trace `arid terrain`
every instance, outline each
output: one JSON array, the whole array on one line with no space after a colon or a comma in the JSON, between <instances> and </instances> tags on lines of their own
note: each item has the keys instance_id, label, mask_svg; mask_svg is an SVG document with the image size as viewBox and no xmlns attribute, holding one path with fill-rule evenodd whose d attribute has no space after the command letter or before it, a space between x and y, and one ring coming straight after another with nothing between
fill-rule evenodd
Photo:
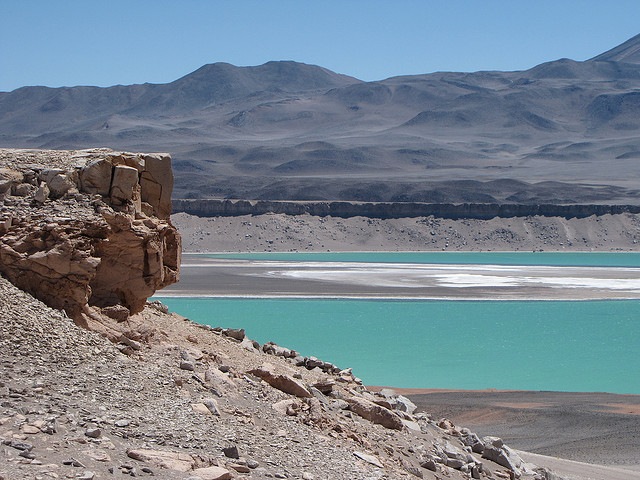
<instances>
[{"instance_id":1,"label":"arid terrain","mask_svg":"<svg viewBox=\"0 0 640 480\"><path fill-rule=\"evenodd\" d=\"M640 251L640 216L631 214L594 216L586 218L532 217L495 218L490 220L454 220L430 217L393 219L320 217L308 215L295 216L276 214L250 216L202 218L182 213L172 215L172 220L182 234L184 252L222 252L359 251Z\"/></svg>"},{"instance_id":2,"label":"arid terrain","mask_svg":"<svg viewBox=\"0 0 640 480\"><path fill-rule=\"evenodd\" d=\"M103 146L131 151L164 151L173 155L176 183L174 198L220 198L257 199L511 203L639 203L637 179L640 175L639 105L640 61L637 55L640 35L586 62L557 58L522 71L439 72L366 82L313 65L282 61L251 67L238 67L224 63L209 64L170 83L101 87L26 87L0 94L0 147L76 149Z\"/></svg>"},{"instance_id":3,"label":"arid terrain","mask_svg":"<svg viewBox=\"0 0 640 480\"><path fill-rule=\"evenodd\" d=\"M254 68L212 63L171 83L108 87L26 87L0 94L0 145L12 148L0 153L0 480L74 478L83 480L131 477L195 480L246 478L336 479L457 479L616 480L640 478L638 400L635 396L549 392L392 392L364 386L348 365L335 366L272 344L258 345L240 331L205 328L145 300L157 290L179 280L180 252L469 251L639 251L640 215L627 213L576 218L528 216L482 220L423 217L391 219L274 214L202 218L171 212L170 198L187 198L558 205L638 205L640 64L640 35L588 61L555 60L518 72L432 73L368 82L297 62L271 62ZM131 154L102 149L56 152L14 148L92 148L99 144L130 151L164 151L168 154Z\"/></svg>"}]
</instances>

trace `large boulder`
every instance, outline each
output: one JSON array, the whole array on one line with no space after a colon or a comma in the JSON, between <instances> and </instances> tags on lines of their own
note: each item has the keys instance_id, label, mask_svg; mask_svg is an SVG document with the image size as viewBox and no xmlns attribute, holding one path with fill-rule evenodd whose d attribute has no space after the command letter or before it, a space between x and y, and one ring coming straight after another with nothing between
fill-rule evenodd
<instances>
[{"instance_id":1,"label":"large boulder","mask_svg":"<svg viewBox=\"0 0 640 480\"><path fill-rule=\"evenodd\" d=\"M142 310L148 297L156 291L178 280L181 248L180 236L169 220L170 198L173 181L170 169L170 156L162 154L149 155L112 152L102 149L79 152L0 150L0 272L15 284L55 308L63 309L80 323L86 325L81 318L91 306L102 307L124 306L131 314ZM146 171L152 176L158 195L146 195L148 209L143 207L141 177Z\"/></svg>"},{"instance_id":2,"label":"large boulder","mask_svg":"<svg viewBox=\"0 0 640 480\"><path fill-rule=\"evenodd\" d=\"M354 396L346 399L349 404L349 409L363 418L377 424L379 424L387 428L397 430L402 430L404 425L401 418L391 410L366 399Z\"/></svg>"},{"instance_id":3,"label":"large boulder","mask_svg":"<svg viewBox=\"0 0 640 480\"><path fill-rule=\"evenodd\" d=\"M309 398L313 396L309 390L299 381L290 375L277 373L274 366L268 363L264 363L259 367L248 372L260 378L275 388L291 395L303 398Z\"/></svg>"}]
</instances>

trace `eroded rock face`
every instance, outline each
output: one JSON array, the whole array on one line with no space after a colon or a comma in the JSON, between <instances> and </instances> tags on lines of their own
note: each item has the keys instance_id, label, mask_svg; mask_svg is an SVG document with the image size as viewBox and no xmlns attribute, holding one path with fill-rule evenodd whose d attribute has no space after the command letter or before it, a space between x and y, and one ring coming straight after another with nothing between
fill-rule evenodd
<instances>
[{"instance_id":1,"label":"eroded rock face","mask_svg":"<svg viewBox=\"0 0 640 480\"><path fill-rule=\"evenodd\" d=\"M104 307L123 306L132 313L142 310L147 298L156 291L178 280L181 248L181 237L170 222L171 204L170 199L173 182L170 156L163 154L142 154L118 153L103 149L82 151L52 151L0 150L0 272L17 286L29 292L54 308L63 309L72 317L80 319L90 306Z\"/></svg>"}]
</instances>

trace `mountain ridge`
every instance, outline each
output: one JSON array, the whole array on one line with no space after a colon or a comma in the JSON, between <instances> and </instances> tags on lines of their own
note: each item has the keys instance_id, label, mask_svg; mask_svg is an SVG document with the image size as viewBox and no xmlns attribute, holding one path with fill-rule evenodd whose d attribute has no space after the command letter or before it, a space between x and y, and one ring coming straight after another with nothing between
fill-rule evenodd
<instances>
[{"instance_id":1,"label":"mountain ridge","mask_svg":"<svg viewBox=\"0 0 640 480\"><path fill-rule=\"evenodd\" d=\"M441 72L366 82L318 66L289 61L276 61L253 67L238 67L225 63L208 64L170 83L105 87L27 87L0 94L0 146L31 148L69 149L101 146L134 151L169 151L174 159L177 198L236 198L282 200L428 201L433 198L445 202L465 201L509 202L508 198L527 198L553 203L555 197L566 199L563 191L576 191L566 185L601 185L605 202L637 203L637 188L630 179L640 175L637 100L640 87L640 64L610 60L640 42L639 36L584 63L563 58L520 71ZM535 185L552 179L565 187L524 193L495 190L486 196L487 183L504 179ZM465 191L457 181L469 181ZM577 196L574 201L591 201Z\"/></svg>"}]
</instances>

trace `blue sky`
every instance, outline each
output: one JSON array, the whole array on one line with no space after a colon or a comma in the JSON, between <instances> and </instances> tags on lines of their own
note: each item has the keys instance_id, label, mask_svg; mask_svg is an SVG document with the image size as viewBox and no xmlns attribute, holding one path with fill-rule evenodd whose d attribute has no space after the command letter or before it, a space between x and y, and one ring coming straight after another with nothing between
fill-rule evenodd
<instances>
[{"instance_id":1,"label":"blue sky","mask_svg":"<svg viewBox=\"0 0 640 480\"><path fill-rule=\"evenodd\" d=\"M640 0L466 0L366 0L284 0L278 1L206 0L0 0L0 91L9 91L24 85L68 86L171 82L205 64L221 61L239 65L258 65L271 60L294 60L318 65L365 80L377 80L397 75L445 71L518 70L563 57L585 60L617 45L640 32Z\"/></svg>"}]
</instances>

